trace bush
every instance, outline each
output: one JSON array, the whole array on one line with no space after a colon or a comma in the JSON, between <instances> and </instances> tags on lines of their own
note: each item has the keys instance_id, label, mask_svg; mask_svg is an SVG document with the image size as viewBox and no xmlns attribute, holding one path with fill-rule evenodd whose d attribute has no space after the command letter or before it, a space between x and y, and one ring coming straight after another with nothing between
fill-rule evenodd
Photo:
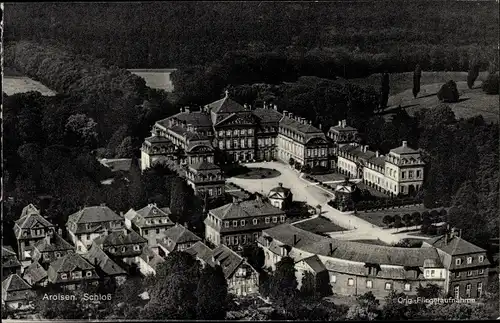
<instances>
[{"instance_id":1,"label":"bush","mask_svg":"<svg viewBox=\"0 0 500 323\"><path fill-rule=\"evenodd\" d=\"M482 87L483 91L487 94L492 95L498 95L499 93L499 75L497 74L489 74L486 80L483 82Z\"/></svg>"},{"instance_id":2,"label":"bush","mask_svg":"<svg viewBox=\"0 0 500 323\"><path fill-rule=\"evenodd\" d=\"M454 102L458 102L460 96L457 87L456 83L452 80L451 80L446 83L442 85L442 86L437 94L439 100L443 102L447 102L450 103Z\"/></svg>"}]
</instances>

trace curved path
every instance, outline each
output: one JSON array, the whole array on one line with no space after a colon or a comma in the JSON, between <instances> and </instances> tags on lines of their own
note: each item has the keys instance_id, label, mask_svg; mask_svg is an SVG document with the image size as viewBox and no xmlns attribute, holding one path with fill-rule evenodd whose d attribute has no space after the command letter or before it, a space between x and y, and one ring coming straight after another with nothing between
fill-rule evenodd
<instances>
[{"instance_id":1,"label":"curved path","mask_svg":"<svg viewBox=\"0 0 500 323\"><path fill-rule=\"evenodd\" d=\"M262 179L254 180L234 178L228 178L227 181L236 184L245 189L251 192L258 192L267 195L271 189L277 186L281 183L286 187L290 188L292 192L294 200L303 201L312 206L321 205L322 210L321 215L329 219L334 223L347 229L352 231L348 233L349 237L356 237L356 239L378 239L390 244L400 241L401 237L395 235L351 214L341 212L329 206L327 202L332 198L332 194L301 178L298 172L287 165L277 162L262 162L256 163L243 164L247 167L252 168L258 167L274 169L280 171L281 175L271 179Z\"/></svg>"}]
</instances>

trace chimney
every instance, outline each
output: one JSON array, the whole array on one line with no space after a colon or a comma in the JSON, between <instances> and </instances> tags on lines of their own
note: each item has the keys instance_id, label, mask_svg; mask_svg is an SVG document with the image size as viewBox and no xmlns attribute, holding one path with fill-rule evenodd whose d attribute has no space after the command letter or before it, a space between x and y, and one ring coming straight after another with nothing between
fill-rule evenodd
<instances>
[{"instance_id":1,"label":"chimney","mask_svg":"<svg viewBox=\"0 0 500 323\"><path fill-rule=\"evenodd\" d=\"M402 141L402 147L407 147L407 141Z\"/></svg>"},{"instance_id":2,"label":"chimney","mask_svg":"<svg viewBox=\"0 0 500 323\"><path fill-rule=\"evenodd\" d=\"M244 105L244 109L247 110L248 110L248 106L246 102Z\"/></svg>"},{"instance_id":3,"label":"chimney","mask_svg":"<svg viewBox=\"0 0 500 323\"><path fill-rule=\"evenodd\" d=\"M106 203L100 203L101 208L102 207L106 206Z\"/></svg>"},{"instance_id":4,"label":"chimney","mask_svg":"<svg viewBox=\"0 0 500 323\"><path fill-rule=\"evenodd\" d=\"M128 234L128 232L126 228L123 228L123 233L126 237Z\"/></svg>"},{"instance_id":5,"label":"chimney","mask_svg":"<svg viewBox=\"0 0 500 323\"><path fill-rule=\"evenodd\" d=\"M190 107L188 106L187 105L184 109L186 113L190 113Z\"/></svg>"},{"instance_id":6,"label":"chimney","mask_svg":"<svg viewBox=\"0 0 500 323\"><path fill-rule=\"evenodd\" d=\"M342 128L345 128L346 126L346 120L344 120L346 119L342 120Z\"/></svg>"},{"instance_id":7,"label":"chimney","mask_svg":"<svg viewBox=\"0 0 500 323\"><path fill-rule=\"evenodd\" d=\"M318 129L321 130L322 130L322 126L321 122L318 126Z\"/></svg>"},{"instance_id":8,"label":"chimney","mask_svg":"<svg viewBox=\"0 0 500 323\"><path fill-rule=\"evenodd\" d=\"M375 153L377 158L378 156L379 158L379 151L377 151Z\"/></svg>"},{"instance_id":9,"label":"chimney","mask_svg":"<svg viewBox=\"0 0 500 323\"><path fill-rule=\"evenodd\" d=\"M297 236L295 233L293 237L294 238L293 242L293 246L295 246L296 245L298 241Z\"/></svg>"},{"instance_id":10,"label":"chimney","mask_svg":"<svg viewBox=\"0 0 500 323\"><path fill-rule=\"evenodd\" d=\"M461 237L462 233L462 229L459 229L458 237Z\"/></svg>"},{"instance_id":11,"label":"chimney","mask_svg":"<svg viewBox=\"0 0 500 323\"><path fill-rule=\"evenodd\" d=\"M278 109L277 110L277 105L275 103L274 108L274 110L277 111Z\"/></svg>"},{"instance_id":12,"label":"chimney","mask_svg":"<svg viewBox=\"0 0 500 323\"><path fill-rule=\"evenodd\" d=\"M366 154L368 147L368 145L364 145L366 146L363 146L363 152L365 152Z\"/></svg>"},{"instance_id":13,"label":"chimney","mask_svg":"<svg viewBox=\"0 0 500 323\"><path fill-rule=\"evenodd\" d=\"M58 228L58 235L61 236L62 236L62 229L60 228Z\"/></svg>"},{"instance_id":14,"label":"chimney","mask_svg":"<svg viewBox=\"0 0 500 323\"><path fill-rule=\"evenodd\" d=\"M341 127L342 127L343 123L341 119L338 123L338 126Z\"/></svg>"},{"instance_id":15,"label":"chimney","mask_svg":"<svg viewBox=\"0 0 500 323\"><path fill-rule=\"evenodd\" d=\"M283 183L279 182L281 183L277 183L279 184L279 187L283 187Z\"/></svg>"},{"instance_id":16,"label":"chimney","mask_svg":"<svg viewBox=\"0 0 500 323\"><path fill-rule=\"evenodd\" d=\"M228 98L229 96L229 92L226 88L225 93L225 98Z\"/></svg>"},{"instance_id":17,"label":"chimney","mask_svg":"<svg viewBox=\"0 0 500 323\"><path fill-rule=\"evenodd\" d=\"M330 256L333 255L333 244L331 243L329 243L329 246L330 250L329 248L330 253L329 254Z\"/></svg>"},{"instance_id":18,"label":"chimney","mask_svg":"<svg viewBox=\"0 0 500 323\"><path fill-rule=\"evenodd\" d=\"M52 236L49 234L45 236L46 243L49 245L51 244L52 240Z\"/></svg>"},{"instance_id":19,"label":"chimney","mask_svg":"<svg viewBox=\"0 0 500 323\"><path fill-rule=\"evenodd\" d=\"M104 236L107 236L109 233L108 228L104 228L103 233Z\"/></svg>"},{"instance_id":20,"label":"chimney","mask_svg":"<svg viewBox=\"0 0 500 323\"><path fill-rule=\"evenodd\" d=\"M312 125L312 121L310 120L308 120L308 124L311 125Z\"/></svg>"},{"instance_id":21,"label":"chimney","mask_svg":"<svg viewBox=\"0 0 500 323\"><path fill-rule=\"evenodd\" d=\"M287 110L283 110L283 114L286 118L288 115L288 111Z\"/></svg>"}]
</instances>

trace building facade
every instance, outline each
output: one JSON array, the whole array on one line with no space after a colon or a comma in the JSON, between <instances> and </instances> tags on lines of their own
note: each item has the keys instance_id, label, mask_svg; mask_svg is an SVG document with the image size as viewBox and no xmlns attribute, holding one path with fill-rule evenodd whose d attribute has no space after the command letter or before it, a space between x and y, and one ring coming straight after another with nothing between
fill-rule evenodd
<instances>
[{"instance_id":1,"label":"building facade","mask_svg":"<svg viewBox=\"0 0 500 323\"><path fill-rule=\"evenodd\" d=\"M47 272L48 276L48 282L59 286L64 289L71 290L77 289L84 283L97 284L99 277L94 266L91 264L79 254L75 253L71 253L51 263Z\"/></svg>"},{"instance_id":2,"label":"building facade","mask_svg":"<svg viewBox=\"0 0 500 323\"><path fill-rule=\"evenodd\" d=\"M262 230L272 227L285 222L286 218L285 212L271 204L271 203L260 198L254 200L240 201L236 200L230 203L218 208L210 210L205 222L205 238L216 246L223 244L234 250L239 251L245 246L255 242L261 234Z\"/></svg>"},{"instance_id":3,"label":"building facade","mask_svg":"<svg viewBox=\"0 0 500 323\"><path fill-rule=\"evenodd\" d=\"M185 227L179 224L174 225L176 226L170 228L165 232L165 236L160 240L158 240L158 252L159 256L163 257L168 256L171 252L176 251L183 251L189 248L202 239L189 230Z\"/></svg>"},{"instance_id":4,"label":"building facade","mask_svg":"<svg viewBox=\"0 0 500 323\"><path fill-rule=\"evenodd\" d=\"M124 216L125 220L125 224L127 228L135 231L148 240L148 245L153 248L157 248L157 240L162 238L167 230L176 224L170 219L171 214L172 214L169 208L160 208L154 203L152 203L137 211L130 209Z\"/></svg>"},{"instance_id":5,"label":"building facade","mask_svg":"<svg viewBox=\"0 0 500 323\"><path fill-rule=\"evenodd\" d=\"M270 203L274 206L282 210L288 209L292 205L293 199L293 195L290 189L288 188L283 187L283 183L279 183L279 186L274 188L270 190L270 192L268 196Z\"/></svg>"},{"instance_id":6,"label":"building facade","mask_svg":"<svg viewBox=\"0 0 500 323\"><path fill-rule=\"evenodd\" d=\"M65 241L61 236L55 233L48 233L45 238L37 243L34 247L32 253L32 259L40 264L47 270L51 262L52 262L64 256L69 253L74 253L74 246Z\"/></svg>"},{"instance_id":7,"label":"building facade","mask_svg":"<svg viewBox=\"0 0 500 323\"><path fill-rule=\"evenodd\" d=\"M10 309L20 309L24 306L28 305L29 299L33 294L32 287L17 274L11 274L2 281L2 303Z\"/></svg>"}]
</instances>

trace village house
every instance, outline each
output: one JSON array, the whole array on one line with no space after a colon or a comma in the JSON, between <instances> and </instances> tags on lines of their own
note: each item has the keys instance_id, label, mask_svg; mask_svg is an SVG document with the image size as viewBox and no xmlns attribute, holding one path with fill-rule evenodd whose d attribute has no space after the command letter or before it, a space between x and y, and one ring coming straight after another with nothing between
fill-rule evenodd
<instances>
[{"instance_id":1,"label":"village house","mask_svg":"<svg viewBox=\"0 0 500 323\"><path fill-rule=\"evenodd\" d=\"M332 141L336 143L338 149L345 145L357 142L359 139L359 134L357 129L347 125L347 120L340 120L338 125L330 127L329 131L328 131L327 135Z\"/></svg>"},{"instance_id":2,"label":"village house","mask_svg":"<svg viewBox=\"0 0 500 323\"><path fill-rule=\"evenodd\" d=\"M424 241L422 247L427 248L435 248L440 255L445 268L444 273L446 280L445 292L450 294L456 298L480 298L485 292L488 282L488 274L490 263L487 257L485 250L461 238L458 232L454 230L445 235ZM432 276L432 272L427 273L427 275Z\"/></svg>"},{"instance_id":3,"label":"village house","mask_svg":"<svg viewBox=\"0 0 500 323\"><path fill-rule=\"evenodd\" d=\"M254 243L261 234L262 230L275 226L286 221L286 217L285 212L274 206L269 202L258 197L254 200L240 201L236 200L230 203L215 209L210 210L208 215L205 220L205 238L216 246L223 244L234 250L239 251L246 245Z\"/></svg>"},{"instance_id":4,"label":"village house","mask_svg":"<svg viewBox=\"0 0 500 323\"><path fill-rule=\"evenodd\" d=\"M48 281L48 275L46 269L41 266L37 261L35 261L25 269L24 272L23 276L24 280L34 287L43 287L47 285Z\"/></svg>"},{"instance_id":5,"label":"village house","mask_svg":"<svg viewBox=\"0 0 500 323\"><path fill-rule=\"evenodd\" d=\"M110 232L104 230L103 234L94 240L93 244L101 249L109 255L111 259L126 267L127 272L132 273L131 271L135 269L139 262L139 257L142 253L144 248L146 248L148 240L141 236L135 231L124 228L120 230Z\"/></svg>"},{"instance_id":6,"label":"village house","mask_svg":"<svg viewBox=\"0 0 500 323\"><path fill-rule=\"evenodd\" d=\"M272 189L270 191L268 198L271 204L276 207L282 210L285 210L291 207L293 200L293 195L290 189L288 188L283 187L283 183L279 183L279 186Z\"/></svg>"},{"instance_id":7,"label":"village house","mask_svg":"<svg viewBox=\"0 0 500 323\"><path fill-rule=\"evenodd\" d=\"M214 259L212 254L213 250L207 246L207 245L200 241L199 241L190 247L190 248L183 250L187 253L191 255L197 259L202 265L204 267L207 265L214 267L215 265Z\"/></svg>"},{"instance_id":8,"label":"village house","mask_svg":"<svg viewBox=\"0 0 500 323\"><path fill-rule=\"evenodd\" d=\"M138 264L140 273L144 276L151 275L156 275L156 269L159 264L165 261L165 259L161 257L149 247L147 245L143 250L142 254L139 256L139 260Z\"/></svg>"},{"instance_id":9,"label":"village house","mask_svg":"<svg viewBox=\"0 0 500 323\"><path fill-rule=\"evenodd\" d=\"M223 173L220 167L208 161L203 161L198 163L188 164L186 171L186 178L188 185L193 188L195 195L210 198L218 197L224 194L225 178Z\"/></svg>"},{"instance_id":10,"label":"village house","mask_svg":"<svg viewBox=\"0 0 500 323\"><path fill-rule=\"evenodd\" d=\"M202 239L180 224L176 224L175 226L170 228L165 232L165 236L160 240L158 242L158 253L160 257L165 257L169 254L174 251L183 251L189 248L197 242L202 240Z\"/></svg>"},{"instance_id":11,"label":"village house","mask_svg":"<svg viewBox=\"0 0 500 323\"><path fill-rule=\"evenodd\" d=\"M297 265L299 279L303 277L306 271L310 272L317 277L325 278L325 268L328 274L332 294L352 296L360 295L370 291L378 298L383 298L394 290L402 291L408 295L415 295L419 286L425 286L430 283L436 284L444 288L446 283L445 268L441 261L441 257L435 248L407 248L389 247L335 239L322 236L303 230L289 224L283 224L263 231L263 235L258 241L259 246L263 248L265 256L265 266L275 270L276 264L284 257L291 257Z\"/></svg>"},{"instance_id":12,"label":"village house","mask_svg":"<svg viewBox=\"0 0 500 323\"><path fill-rule=\"evenodd\" d=\"M70 253L58 259L50 264L47 272L48 276L48 283L57 285L63 289L72 290L78 289L82 283L86 282L92 284L97 284L99 277L94 266L85 259L79 253Z\"/></svg>"},{"instance_id":13,"label":"village house","mask_svg":"<svg viewBox=\"0 0 500 323\"><path fill-rule=\"evenodd\" d=\"M107 230L110 231L122 230L124 226L124 219L114 212L108 207L103 204L100 206L96 206L86 207L75 213L69 216L66 226L70 237L73 243L76 247L76 252L82 254L88 251L94 240Z\"/></svg>"},{"instance_id":14,"label":"village house","mask_svg":"<svg viewBox=\"0 0 500 323\"><path fill-rule=\"evenodd\" d=\"M98 275L101 279L115 279L116 283L120 285L125 282L129 274L120 266L107 255L100 247L95 244L93 244L88 252L81 256L93 265Z\"/></svg>"},{"instance_id":15,"label":"village house","mask_svg":"<svg viewBox=\"0 0 500 323\"><path fill-rule=\"evenodd\" d=\"M33 294L31 286L26 282L17 274L12 274L5 278L2 282L2 303L7 307L14 310L17 309L22 309L24 306L29 305L29 301Z\"/></svg>"},{"instance_id":16,"label":"village house","mask_svg":"<svg viewBox=\"0 0 500 323\"><path fill-rule=\"evenodd\" d=\"M3 246L2 244L2 277L6 277L10 275L11 274L21 274L21 264L18 259L16 254L12 248L13 247L7 246Z\"/></svg>"},{"instance_id":17,"label":"village house","mask_svg":"<svg viewBox=\"0 0 500 323\"><path fill-rule=\"evenodd\" d=\"M33 249L32 254L32 259L40 264L47 270L51 262L52 262L64 256L69 253L74 253L74 247L63 239L59 234L55 233L50 233L45 236L45 238L37 242Z\"/></svg>"},{"instance_id":18,"label":"village house","mask_svg":"<svg viewBox=\"0 0 500 323\"><path fill-rule=\"evenodd\" d=\"M125 224L127 228L135 231L148 240L148 245L155 250L157 249L157 240L162 238L167 230L175 225L173 221L170 219L171 213L170 208L160 208L154 203L152 203L139 210L130 209L124 216L125 220Z\"/></svg>"},{"instance_id":19,"label":"village house","mask_svg":"<svg viewBox=\"0 0 500 323\"><path fill-rule=\"evenodd\" d=\"M31 252L36 243L44 239L47 234L55 232L55 226L41 216L39 210L31 204L23 208L21 216L15 223L14 227L14 231L18 244L19 261L27 261L27 265L32 258Z\"/></svg>"}]
</instances>

